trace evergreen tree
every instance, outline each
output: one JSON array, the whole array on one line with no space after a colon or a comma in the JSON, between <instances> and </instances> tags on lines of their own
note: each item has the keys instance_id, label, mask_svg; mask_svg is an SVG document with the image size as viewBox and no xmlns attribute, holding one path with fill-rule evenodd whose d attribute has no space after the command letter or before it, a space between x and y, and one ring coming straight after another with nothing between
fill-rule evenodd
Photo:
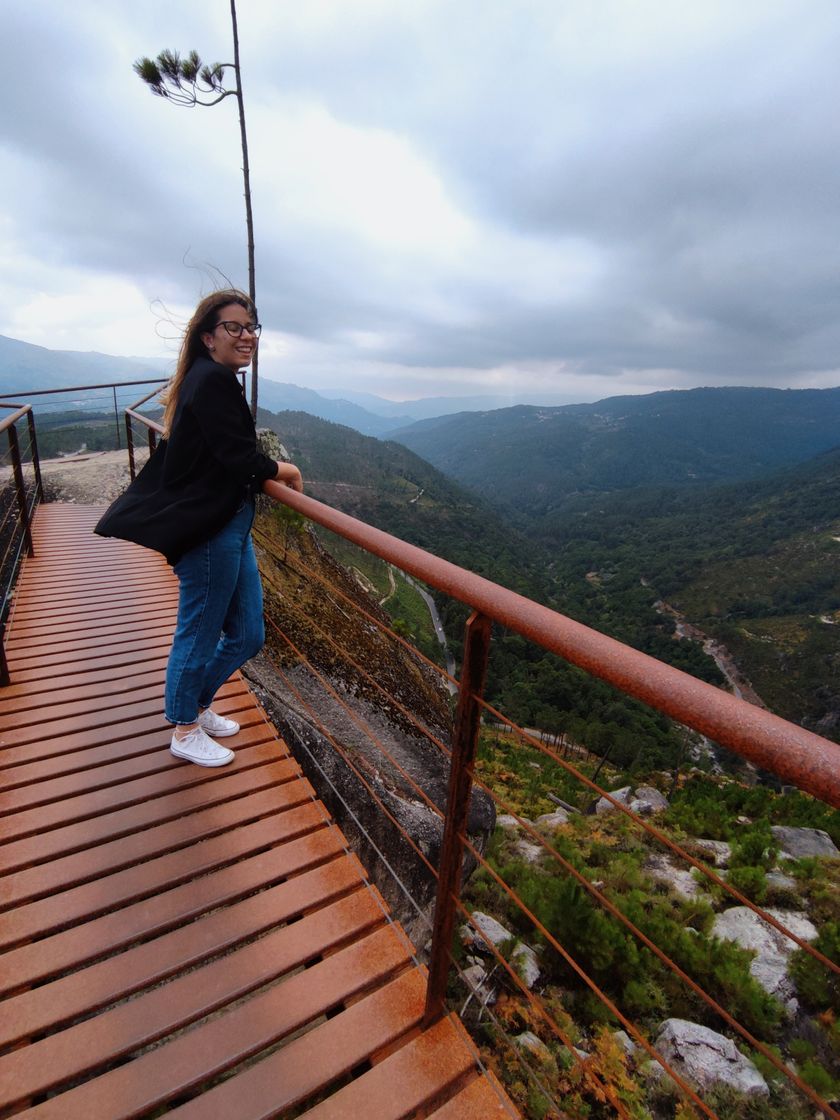
<instances>
[{"instance_id":1,"label":"evergreen tree","mask_svg":"<svg viewBox=\"0 0 840 1120\"><path fill-rule=\"evenodd\" d=\"M140 58L134 64L133 69L155 94L181 106L194 107L198 105L210 107L231 96L236 98L238 104L246 215L249 291L252 302L256 305L254 235L247 137L239 49L238 27L235 0L230 1L234 59L231 63L204 64L195 49L183 59L177 51L165 49L154 60L147 57ZM251 368L251 411L256 420L258 396L258 349L254 350ZM232 71L235 83L229 87L225 86L226 71Z\"/></svg>"}]
</instances>

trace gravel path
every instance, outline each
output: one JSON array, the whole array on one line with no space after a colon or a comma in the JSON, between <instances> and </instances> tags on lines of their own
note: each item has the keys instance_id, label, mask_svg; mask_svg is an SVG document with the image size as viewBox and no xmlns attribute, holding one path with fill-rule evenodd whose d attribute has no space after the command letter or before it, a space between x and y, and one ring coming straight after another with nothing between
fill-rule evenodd
<instances>
[{"instance_id":1,"label":"gravel path","mask_svg":"<svg viewBox=\"0 0 840 1120\"><path fill-rule=\"evenodd\" d=\"M84 504L106 504L111 502L126 488L130 479L127 452L122 451L93 452L41 461L41 472L47 501L63 501ZM138 469L146 461L147 450L139 449L135 452Z\"/></svg>"}]
</instances>

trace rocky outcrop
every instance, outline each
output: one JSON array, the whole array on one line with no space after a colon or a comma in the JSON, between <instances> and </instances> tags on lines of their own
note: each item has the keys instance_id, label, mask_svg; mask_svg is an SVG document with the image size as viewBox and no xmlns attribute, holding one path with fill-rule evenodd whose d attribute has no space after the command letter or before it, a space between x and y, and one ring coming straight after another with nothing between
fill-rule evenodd
<instances>
[{"instance_id":1,"label":"rocky outcrop","mask_svg":"<svg viewBox=\"0 0 840 1120\"><path fill-rule=\"evenodd\" d=\"M771 830L774 839L779 846L781 858L796 860L809 857L840 858L840 851L826 832L817 829L780 826L773 826Z\"/></svg>"},{"instance_id":2,"label":"rocky outcrop","mask_svg":"<svg viewBox=\"0 0 840 1120\"><path fill-rule=\"evenodd\" d=\"M665 796L652 786L639 786L635 790L630 786L609 792L612 798L626 806L633 812L642 816L651 815L669 809L669 802ZM599 815L619 810L608 798L602 797L595 803L594 812Z\"/></svg>"},{"instance_id":3,"label":"rocky outcrop","mask_svg":"<svg viewBox=\"0 0 840 1120\"><path fill-rule=\"evenodd\" d=\"M541 1065L553 1067L555 1063L552 1054L542 1041L532 1031L526 1031L516 1036L513 1041L518 1048L537 1060Z\"/></svg>"},{"instance_id":4,"label":"rocky outcrop","mask_svg":"<svg viewBox=\"0 0 840 1120\"><path fill-rule=\"evenodd\" d=\"M770 1093L766 1082L754 1064L740 1052L731 1040L704 1026L673 1017L663 1022L654 1043L656 1049L680 1075L700 1091L709 1091L723 1085L749 1096L766 1096Z\"/></svg>"},{"instance_id":5,"label":"rocky outcrop","mask_svg":"<svg viewBox=\"0 0 840 1120\"><path fill-rule=\"evenodd\" d=\"M791 954L797 949L796 943L766 922L748 907L732 907L716 917L712 932L714 936L735 942L743 948L754 951L756 955L750 966L751 974L764 990L784 1004L790 1014L796 1013L798 1006L794 984L788 974L788 965ZM817 937L817 929L805 913L770 909L765 911L802 940L811 941Z\"/></svg>"},{"instance_id":6,"label":"rocky outcrop","mask_svg":"<svg viewBox=\"0 0 840 1120\"><path fill-rule=\"evenodd\" d=\"M544 854L544 849L539 845L520 837L513 845L513 850L516 855L525 862L531 864L538 864Z\"/></svg>"},{"instance_id":7,"label":"rocky outcrop","mask_svg":"<svg viewBox=\"0 0 840 1120\"><path fill-rule=\"evenodd\" d=\"M468 958L468 967L462 972L462 979L470 991L466 1007L472 998L476 999L480 1007L490 1006L497 1001L497 991L490 982L487 970L483 966L476 958Z\"/></svg>"},{"instance_id":8,"label":"rocky outcrop","mask_svg":"<svg viewBox=\"0 0 840 1120\"><path fill-rule=\"evenodd\" d=\"M611 798L624 805L629 805L632 794L632 788L628 786L615 790L609 791ZM602 797L594 804L594 812L598 815L602 815L611 812L617 811L615 805L608 798Z\"/></svg>"},{"instance_id":9,"label":"rocky outcrop","mask_svg":"<svg viewBox=\"0 0 840 1120\"><path fill-rule=\"evenodd\" d=\"M691 867L681 866L677 864L666 855L654 853L645 860L644 869L650 877L669 886L677 893L686 898L695 899L701 892L701 887L695 878Z\"/></svg>"},{"instance_id":10,"label":"rocky outcrop","mask_svg":"<svg viewBox=\"0 0 840 1120\"><path fill-rule=\"evenodd\" d=\"M477 930L470 924L463 925L460 932L462 943L478 952L488 952L491 945L497 949L513 939L513 935L493 917L480 911L474 911L471 916ZM535 952L521 941L516 941L509 957L511 965L515 967L524 984L529 989L533 987L540 975L539 963Z\"/></svg>"},{"instance_id":11,"label":"rocky outcrop","mask_svg":"<svg viewBox=\"0 0 840 1120\"><path fill-rule=\"evenodd\" d=\"M708 853L707 861L717 868L724 868L728 867L732 852L731 845L727 842L701 838L693 841L694 846L701 848Z\"/></svg>"},{"instance_id":12,"label":"rocky outcrop","mask_svg":"<svg viewBox=\"0 0 840 1120\"><path fill-rule=\"evenodd\" d=\"M491 946L498 948L514 936L499 922L490 915L476 910L471 914L472 924L464 924L461 928L461 937L464 944L485 951Z\"/></svg>"},{"instance_id":13,"label":"rocky outcrop","mask_svg":"<svg viewBox=\"0 0 840 1120\"><path fill-rule=\"evenodd\" d=\"M496 826L507 832L515 832L521 827L518 819L514 816L510 814L500 814L496 820Z\"/></svg>"},{"instance_id":14,"label":"rocky outcrop","mask_svg":"<svg viewBox=\"0 0 840 1120\"><path fill-rule=\"evenodd\" d=\"M635 1060L640 1057L646 1057L645 1051L633 1041L626 1031L620 1029L611 1033L613 1038L627 1057Z\"/></svg>"},{"instance_id":15,"label":"rocky outcrop","mask_svg":"<svg viewBox=\"0 0 840 1120\"><path fill-rule=\"evenodd\" d=\"M553 831L557 828L568 823L569 817L569 812L561 808L559 808L552 812L537 817L536 824L539 828L549 831Z\"/></svg>"}]
</instances>

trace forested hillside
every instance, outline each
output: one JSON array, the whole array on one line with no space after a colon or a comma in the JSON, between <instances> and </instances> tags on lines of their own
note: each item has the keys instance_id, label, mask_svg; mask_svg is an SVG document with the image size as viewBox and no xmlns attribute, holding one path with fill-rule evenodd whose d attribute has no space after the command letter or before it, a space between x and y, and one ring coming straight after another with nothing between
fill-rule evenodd
<instances>
[{"instance_id":1,"label":"forested hillside","mask_svg":"<svg viewBox=\"0 0 840 1120\"><path fill-rule=\"evenodd\" d=\"M840 721L840 450L821 455L811 462L758 481L694 491L660 490L602 497L595 503L579 497L562 516L546 518L541 527L543 539L556 545L559 565L569 595L586 586L585 597L602 596L619 605L641 581L703 631L726 646L769 708L835 737Z\"/></svg>"},{"instance_id":2,"label":"forested hillside","mask_svg":"<svg viewBox=\"0 0 840 1120\"><path fill-rule=\"evenodd\" d=\"M655 611L684 619L723 646L762 702L786 717L834 737L840 726L840 555L840 423L840 390L705 389L608 400L595 405L547 409L518 408L417 424L399 437L492 503L551 554L556 594L562 610L670 662L682 643L674 642L670 626L657 634L652 618ZM708 673L703 659L696 667L680 662L698 675Z\"/></svg>"},{"instance_id":3,"label":"forested hillside","mask_svg":"<svg viewBox=\"0 0 840 1120\"><path fill-rule=\"evenodd\" d=\"M313 417L305 412L287 411L276 414L260 410L259 423L275 431L307 480L307 492L322 500L458 564L543 600L549 593L545 556L485 503L401 445L365 436L350 428Z\"/></svg>"},{"instance_id":4,"label":"forested hillside","mask_svg":"<svg viewBox=\"0 0 840 1120\"><path fill-rule=\"evenodd\" d=\"M570 496L654 486L690 486L752 478L805 460L840 444L840 390L786 390L727 388L663 392L640 396L611 398L595 404L540 408L522 406L480 413L466 413L420 422L391 435L453 478L495 503L532 517L543 517L564 508Z\"/></svg>"}]
</instances>

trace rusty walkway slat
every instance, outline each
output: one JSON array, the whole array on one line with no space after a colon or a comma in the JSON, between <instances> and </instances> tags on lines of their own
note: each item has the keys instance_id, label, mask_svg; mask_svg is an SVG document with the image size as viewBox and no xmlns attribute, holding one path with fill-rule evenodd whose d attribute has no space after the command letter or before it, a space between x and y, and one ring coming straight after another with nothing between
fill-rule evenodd
<instances>
[{"instance_id":1,"label":"rusty walkway slat","mask_svg":"<svg viewBox=\"0 0 840 1120\"><path fill-rule=\"evenodd\" d=\"M229 742L238 755L231 767L207 770L172 758L161 705L165 663L177 598L174 578L163 561L141 548L92 536L99 507L55 504L39 507L33 531L35 554L24 563L6 640L12 683L0 691L0 1116L111 1119L167 1115L204 1120L299 1116L317 1120L395 1120L424 1117L452 1120L494 1120L518 1115L495 1080L477 1067L473 1046L456 1018L421 1029L426 979L405 936L240 674L223 686L217 706L243 726Z\"/></svg>"}]
</instances>

